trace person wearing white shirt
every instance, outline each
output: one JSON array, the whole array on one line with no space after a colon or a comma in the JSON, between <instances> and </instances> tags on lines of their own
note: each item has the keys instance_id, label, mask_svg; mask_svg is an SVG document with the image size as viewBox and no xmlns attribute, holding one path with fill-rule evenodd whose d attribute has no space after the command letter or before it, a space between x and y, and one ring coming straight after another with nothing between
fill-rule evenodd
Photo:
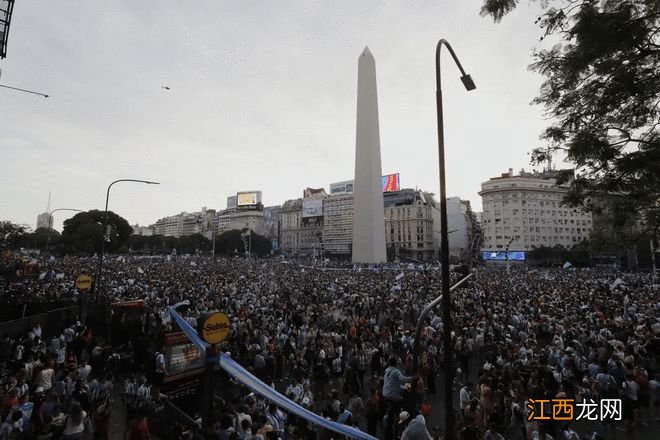
<instances>
[{"instance_id":1,"label":"person wearing white shirt","mask_svg":"<svg viewBox=\"0 0 660 440\"><path fill-rule=\"evenodd\" d=\"M469 405L472 399L472 391L473 385L471 382L467 382L461 389L459 393L459 397L461 413L464 413L465 408Z\"/></svg>"}]
</instances>

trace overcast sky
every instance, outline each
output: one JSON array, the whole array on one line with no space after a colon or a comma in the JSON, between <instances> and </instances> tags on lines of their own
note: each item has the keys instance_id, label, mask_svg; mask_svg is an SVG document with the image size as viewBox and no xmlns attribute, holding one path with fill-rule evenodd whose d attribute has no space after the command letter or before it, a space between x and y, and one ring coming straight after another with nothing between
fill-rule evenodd
<instances>
[{"instance_id":1,"label":"overcast sky","mask_svg":"<svg viewBox=\"0 0 660 440\"><path fill-rule=\"evenodd\" d=\"M50 189L54 208L103 209L107 184L118 178L157 180L161 186L124 183L113 186L109 207L131 223L150 224L164 216L207 208L224 209L227 196L243 190L262 190L266 207L302 196L303 187L322 187L354 176L357 60L366 44L376 58L383 174L399 172L402 186L439 193L434 76L434 51L438 38L448 38L478 89L466 93L448 53L443 53L443 82L447 159L448 194L470 200L477 212L481 209L480 182L511 169L530 169L528 152L540 145L539 134L546 124L542 109L529 103L537 95L542 78L527 69L542 31L533 23L539 12L537 4L524 2L499 25L479 16L480 0L361 1L119 1L107 2L34 0L16 3L9 36L7 58L0 61L1 83L51 94L48 99L0 88L0 218L35 226L37 215L45 210ZM67 212L55 214L56 230L68 216Z\"/></svg>"}]
</instances>

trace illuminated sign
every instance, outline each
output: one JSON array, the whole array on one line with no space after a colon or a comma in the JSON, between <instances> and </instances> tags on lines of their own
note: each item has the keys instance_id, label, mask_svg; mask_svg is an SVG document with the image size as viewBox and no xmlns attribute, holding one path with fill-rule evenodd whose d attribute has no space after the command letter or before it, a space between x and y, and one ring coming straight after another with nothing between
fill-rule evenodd
<instances>
[{"instance_id":1,"label":"illuminated sign","mask_svg":"<svg viewBox=\"0 0 660 440\"><path fill-rule=\"evenodd\" d=\"M400 190L400 186L399 173L390 174L382 177L382 192L391 192Z\"/></svg>"},{"instance_id":2,"label":"illuminated sign","mask_svg":"<svg viewBox=\"0 0 660 440\"><path fill-rule=\"evenodd\" d=\"M399 172L381 177L381 187L383 192L391 192L400 190L400 183ZM354 180L344 181L330 184L330 195L352 194L354 191Z\"/></svg>"},{"instance_id":3,"label":"illuminated sign","mask_svg":"<svg viewBox=\"0 0 660 440\"><path fill-rule=\"evenodd\" d=\"M203 371L204 365L204 356L183 332L165 333L163 340L165 360L168 374L164 381L169 382L175 381L188 376L198 374Z\"/></svg>"},{"instance_id":4,"label":"illuminated sign","mask_svg":"<svg viewBox=\"0 0 660 440\"><path fill-rule=\"evenodd\" d=\"M198 333L204 341L210 344L218 344L224 340L229 332L230 326L230 320L227 314L220 312L215 312L201 316L199 320Z\"/></svg>"},{"instance_id":5,"label":"illuminated sign","mask_svg":"<svg viewBox=\"0 0 660 440\"><path fill-rule=\"evenodd\" d=\"M525 261L526 256L524 251L482 251L482 260L511 261Z\"/></svg>"},{"instance_id":6,"label":"illuminated sign","mask_svg":"<svg viewBox=\"0 0 660 440\"><path fill-rule=\"evenodd\" d=\"M237 196L237 206L256 205L257 203L257 194L253 192L254 193L238 193Z\"/></svg>"}]
</instances>

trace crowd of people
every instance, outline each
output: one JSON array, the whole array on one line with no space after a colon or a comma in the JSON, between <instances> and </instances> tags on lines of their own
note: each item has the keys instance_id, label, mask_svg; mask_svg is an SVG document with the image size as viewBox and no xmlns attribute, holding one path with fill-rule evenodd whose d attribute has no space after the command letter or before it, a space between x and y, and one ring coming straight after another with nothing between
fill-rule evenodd
<instances>
[{"instance_id":1,"label":"crowd of people","mask_svg":"<svg viewBox=\"0 0 660 440\"><path fill-rule=\"evenodd\" d=\"M111 367L114 349L79 322L55 334L5 335L0 348L0 361L4 366L1 440L20 437L16 432L31 433L37 438L58 438L63 427L65 439L79 434L66 431L68 425L83 426L82 434L104 437L114 395L122 394L131 421L125 435L132 440L149 439L157 410L168 397L160 392L159 383L169 367L159 344L161 334L177 329L166 307L187 299L190 304L177 309L192 324L203 312L224 310L232 319L230 336L221 348L248 370L298 404L332 420L357 427L381 439L441 439L441 376L448 367L455 371L454 404L458 439L566 439L594 430L605 439L621 428L629 439L646 432L660 433L660 368L660 297L650 274L624 274L611 269L581 269L481 268L465 287L453 292L452 365L444 365L443 323L439 309L428 317L422 330L419 371L412 371L414 332L417 317L428 302L439 295L440 271L432 266L409 268L316 268L278 259L246 262L242 259L121 257L105 261L102 298L106 303L142 299L145 307L134 340L132 372L138 374L119 378ZM175 438L265 439L327 439L339 437L285 411L248 389L228 381L220 388L210 423L178 426L166 434ZM622 421L580 422L530 419L529 400L575 399L576 403L609 398L622 399ZM65 276L9 283L8 290L29 292L32 297L78 300L74 279L81 273L93 274L96 260L66 257L52 266Z\"/></svg>"}]
</instances>

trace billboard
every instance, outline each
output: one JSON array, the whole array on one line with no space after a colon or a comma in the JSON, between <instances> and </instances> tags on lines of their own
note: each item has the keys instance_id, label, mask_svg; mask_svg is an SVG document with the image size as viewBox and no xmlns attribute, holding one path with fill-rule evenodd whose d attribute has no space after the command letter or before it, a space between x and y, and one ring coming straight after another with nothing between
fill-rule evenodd
<instances>
[{"instance_id":1,"label":"billboard","mask_svg":"<svg viewBox=\"0 0 660 440\"><path fill-rule=\"evenodd\" d=\"M348 181L339 182L330 184L330 195L353 194L354 182L352 179Z\"/></svg>"},{"instance_id":2,"label":"billboard","mask_svg":"<svg viewBox=\"0 0 660 440\"><path fill-rule=\"evenodd\" d=\"M323 215L323 200L317 199L303 199L302 204L302 218L315 217L319 217Z\"/></svg>"},{"instance_id":3,"label":"billboard","mask_svg":"<svg viewBox=\"0 0 660 440\"><path fill-rule=\"evenodd\" d=\"M231 209L236 208L237 204L237 196L230 196L228 197L227 198L227 209Z\"/></svg>"},{"instance_id":4,"label":"billboard","mask_svg":"<svg viewBox=\"0 0 660 440\"><path fill-rule=\"evenodd\" d=\"M390 174L382 177L382 192L388 192L399 191L400 189L399 173Z\"/></svg>"},{"instance_id":5,"label":"billboard","mask_svg":"<svg viewBox=\"0 0 660 440\"><path fill-rule=\"evenodd\" d=\"M165 333L163 343L165 347L165 352L164 352L168 375L163 381L170 382L192 374L197 374L204 371L204 358L203 353L200 353L196 346L191 342L183 332Z\"/></svg>"},{"instance_id":6,"label":"billboard","mask_svg":"<svg viewBox=\"0 0 660 440\"><path fill-rule=\"evenodd\" d=\"M330 184L330 195L335 195L352 194L354 191L354 180L350 180L346 181L340 182ZM382 192L392 192L400 190L400 184L399 173L394 173L382 177Z\"/></svg>"},{"instance_id":7,"label":"billboard","mask_svg":"<svg viewBox=\"0 0 660 440\"><path fill-rule=\"evenodd\" d=\"M482 259L486 260L507 261L507 251L482 251ZM508 261L525 261L526 256L524 251L508 251Z\"/></svg>"},{"instance_id":8,"label":"billboard","mask_svg":"<svg viewBox=\"0 0 660 440\"><path fill-rule=\"evenodd\" d=\"M237 206L243 206L256 205L261 202L261 193L257 191L252 191L250 192L241 192L237 193Z\"/></svg>"}]
</instances>

